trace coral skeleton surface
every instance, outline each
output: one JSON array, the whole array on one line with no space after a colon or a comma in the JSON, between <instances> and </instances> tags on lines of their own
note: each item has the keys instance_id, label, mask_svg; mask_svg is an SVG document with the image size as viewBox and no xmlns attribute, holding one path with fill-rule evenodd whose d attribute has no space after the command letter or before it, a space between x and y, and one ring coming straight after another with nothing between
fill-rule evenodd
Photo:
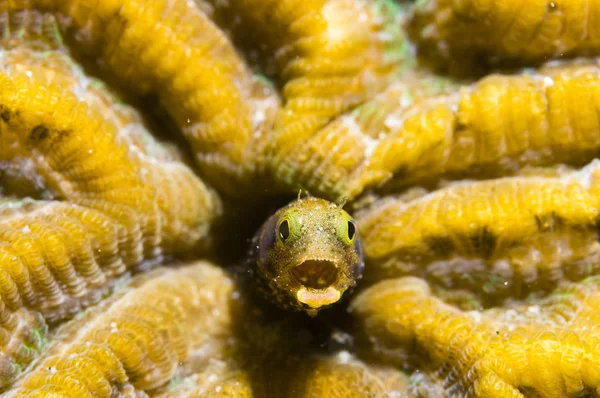
<instances>
[{"instance_id":1,"label":"coral skeleton surface","mask_svg":"<svg viewBox=\"0 0 600 398\"><path fill-rule=\"evenodd\" d=\"M598 237L600 197L600 32L600 0L227 0L0 0L0 393L10 397L268 397L385 397L389 396L576 397L600 395L600 248ZM244 268L244 246L268 213L300 191L345 205L354 218L364 251L365 272L353 296L313 317L275 308L254 289L257 282Z\"/></svg>"}]
</instances>

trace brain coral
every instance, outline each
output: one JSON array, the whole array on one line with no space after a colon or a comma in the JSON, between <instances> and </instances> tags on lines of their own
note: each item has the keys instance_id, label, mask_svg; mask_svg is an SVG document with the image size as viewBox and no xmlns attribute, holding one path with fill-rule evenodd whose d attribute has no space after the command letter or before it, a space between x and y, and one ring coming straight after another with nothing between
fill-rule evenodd
<instances>
[{"instance_id":1,"label":"brain coral","mask_svg":"<svg viewBox=\"0 0 600 398\"><path fill-rule=\"evenodd\" d=\"M4 0L0 4L0 391L7 396L50 397L142 396L319 397L390 396L575 397L600 395L600 306L598 220L600 204L600 73L598 25L600 2L593 0L396 0ZM277 309L256 293L242 265L247 234L271 208L297 195L299 190L345 204L356 218L365 253L366 273L354 297L311 318Z\"/></svg>"}]
</instances>

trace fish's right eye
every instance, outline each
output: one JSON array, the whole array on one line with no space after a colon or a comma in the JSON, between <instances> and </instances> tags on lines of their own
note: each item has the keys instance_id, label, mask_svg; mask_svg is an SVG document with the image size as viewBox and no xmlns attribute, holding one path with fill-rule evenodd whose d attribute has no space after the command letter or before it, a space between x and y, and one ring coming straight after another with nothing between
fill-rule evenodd
<instances>
[{"instance_id":1,"label":"fish's right eye","mask_svg":"<svg viewBox=\"0 0 600 398\"><path fill-rule=\"evenodd\" d=\"M280 238L284 241L288 240L290 235L290 230L289 221L287 220L283 220L279 225L279 234Z\"/></svg>"}]
</instances>

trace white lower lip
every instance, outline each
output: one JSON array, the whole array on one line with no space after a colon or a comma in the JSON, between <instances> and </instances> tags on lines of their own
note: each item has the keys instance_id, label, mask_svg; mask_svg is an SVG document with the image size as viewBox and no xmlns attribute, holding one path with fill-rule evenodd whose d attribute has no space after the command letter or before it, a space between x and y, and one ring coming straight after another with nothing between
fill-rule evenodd
<instances>
[{"instance_id":1,"label":"white lower lip","mask_svg":"<svg viewBox=\"0 0 600 398\"><path fill-rule=\"evenodd\" d=\"M299 289L296 295L297 300L302 303L307 305L312 308L319 308L336 302L341 298L341 293L336 289L332 287L328 287L327 289L317 289L303 288Z\"/></svg>"}]
</instances>

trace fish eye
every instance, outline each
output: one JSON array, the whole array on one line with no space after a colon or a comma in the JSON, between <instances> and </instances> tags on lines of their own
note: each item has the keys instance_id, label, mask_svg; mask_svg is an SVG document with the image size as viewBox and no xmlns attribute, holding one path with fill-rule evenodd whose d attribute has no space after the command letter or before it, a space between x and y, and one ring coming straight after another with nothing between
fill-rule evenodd
<instances>
[{"instance_id":1,"label":"fish eye","mask_svg":"<svg viewBox=\"0 0 600 398\"><path fill-rule=\"evenodd\" d=\"M279 235L282 240L285 241L289 238L290 234L290 229L288 220L283 220L279 225Z\"/></svg>"},{"instance_id":2,"label":"fish eye","mask_svg":"<svg viewBox=\"0 0 600 398\"><path fill-rule=\"evenodd\" d=\"M349 214L344 211L342 211L341 215L338 219L337 229L336 227L338 239L346 245L352 245L356 238L357 232L356 226L353 220Z\"/></svg>"},{"instance_id":3,"label":"fish eye","mask_svg":"<svg viewBox=\"0 0 600 398\"><path fill-rule=\"evenodd\" d=\"M351 242L354 238L356 233L356 229L355 225L352 221L348 221L347 224L347 230L348 238Z\"/></svg>"}]
</instances>

